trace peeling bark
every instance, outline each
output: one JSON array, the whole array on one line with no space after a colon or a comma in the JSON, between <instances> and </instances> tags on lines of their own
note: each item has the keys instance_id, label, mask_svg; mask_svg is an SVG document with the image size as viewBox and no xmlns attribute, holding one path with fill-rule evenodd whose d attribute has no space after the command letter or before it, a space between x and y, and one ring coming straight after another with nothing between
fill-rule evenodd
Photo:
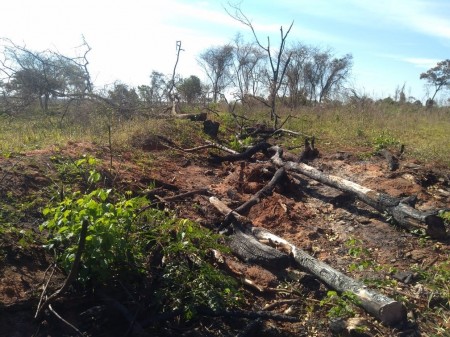
<instances>
[{"instance_id":1,"label":"peeling bark","mask_svg":"<svg viewBox=\"0 0 450 337\"><path fill-rule=\"evenodd\" d=\"M296 262L303 268L315 276L330 287L340 292L350 292L356 295L360 306L382 322L387 325L393 325L406 320L406 310L402 303L394 300L386 296L368 288L362 283L349 277L326 264L316 259L287 241L261 228L252 228L252 232L256 238L263 240L270 240L275 243L282 245L288 245L291 249L291 254Z\"/></svg>"},{"instance_id":2,"label":"peeling bark","mask_svg":"<svg viewBox=\"0 0 450 337\"><path fill-rule=\"evenodd\" d=\"M236 242L231 241L230 248L246 261L257 263L269 268L288 266L290 257L301 267L315 276L330 287L340 292L351 292L357 297L359 305L386 325L394 325L406 319L406 311L403 304L375 291L368 288L362 283L347 276L324 263L314 258L287 241L261 228L256 228L246 223L247 234L239 230ZM245 217L241 217L216 198L211 196L210 201L222 214L227 216L231 214L235 215L235 219L246 219ZM290 249L290 256L281 253L275 249L267 246L270 250L268 256L265 251L268 251L260 246L265 246L256 239L263 241L268 241ZM236 222L237 227L244 227L238 222Z\"/></svg>"},{"instance_id":3,"label":"peeling bark","mask_svg":"<svg viewBox=\"0 0 450 337\"><path fill-rule=\"evenodd\" d=\"M387 194L375 191L345 179L324 173L313 167L303 163L297 163L289 161L285 162L281 159L282 153L280 148L274 146L275 154L271 160L275 165L285 168L287 172L291 171L299 173L318 181L324 184L352 194L381 213L387 213L395 220L398 225L413 232L419 229L424 229L429 236L435 239L446 239L447 235L446 228L442 218L438 216L436 211L423 212L415 209L408 204L403 203L401 199L393 197Z\"/></svg>"}]
</instances>

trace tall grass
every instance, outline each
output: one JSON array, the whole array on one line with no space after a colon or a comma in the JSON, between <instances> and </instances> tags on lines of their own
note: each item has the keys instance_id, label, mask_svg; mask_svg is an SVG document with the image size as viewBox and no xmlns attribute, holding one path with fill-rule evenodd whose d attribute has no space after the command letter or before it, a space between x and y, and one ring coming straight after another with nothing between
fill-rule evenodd
<instances>
[{"instance_id":1,"label":"tall grass","mask_svg":"<svg viewBox=\"0 0 450 337\"><path fill-rule=\"evenodd\" d=\"M375 148L379 143L384 142L389 145L399 148L400 144L404 144L406 148L406 155L424 162L434 162L450 166L450 108L441 108L427 109L410 105L378 105L372 104L367 106L344 106L304 108L294 112L288 112L295 117L289 120L286 127L316 136L318 140L318 146L328 150L345 150L349 148Z\"/></svg>"},{"instance_id":2,"label":"tall grass","mask_svg":"<svg viewBox=\"0 0 450 337\"><path fill-rule=\"evenodd\" d=\"M369 151L381 143L397 147L404 143L406 150L406 155L424 162L432 162L450 166L450 111L448 107L428 109L411 105L381 104L370 103L363 105L339 105L304 107L294 111L280 109L281 120L291 116L283 127L309 135L314 135L317 139L316 144L323 151L349 150ZM187 144L192 141L195 133L200 133L201 125L187 121L138 118L127 120L121 119L112 114L94 110L68 116L61 120L61 116L49 116L37 113L15 117L0 116L0 153L4 155L52 146L62 146L71 141L85 141L98 143L104 145L108 145L108 127L112 126L112 137L113 145L116 149L129 146L131 137L135 134L162 134ZM244 112L249 119L267 122L268 112L261 107ZM232 117L224 111L219 119L231 126ZM304 141L300 138L293 138L288 141L292 145L299 145ZM211 115L211 118L218 119L217 115Z\"/></svg>"},{"instance_id":3,"label":"tall grass","mask_svg":"<svg viewBox=\"0 0 450 337\"><path fill-rule=\"evenodd\" d=\"M114 149L125 149L131 147L131 140L135 134L146 135L158 134L175 137L181 144L193 142L193 133L199 133L200 125L195 125L186 120L176 120L154 119L139 117L131 119L124 119L119 116L101 112L93 111L93 113L68 116L62 119L57 115L51 116L40 113L16 116L0 116L0 155L5 156L15 153L22 153L32 150L50 147L61 147L70 142L90 142L105 146L109 145L109 128L111 128L112 144Z\"/></svg>"}]
</instances>

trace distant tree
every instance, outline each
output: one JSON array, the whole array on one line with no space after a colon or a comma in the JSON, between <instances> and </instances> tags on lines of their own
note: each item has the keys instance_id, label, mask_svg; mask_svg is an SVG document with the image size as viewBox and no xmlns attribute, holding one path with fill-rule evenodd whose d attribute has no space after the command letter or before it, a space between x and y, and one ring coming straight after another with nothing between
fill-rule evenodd
<instances>
[{"instance_id":1,"label":"distant tree","mask_svg":"<svg viewBox=\"0 0 450 337\"><path fill-rule=\"evenodd\" d=\"M420 79L426 80L429 85L434 87L434 92L433 96L429 99L431 103L434 102L435 97L438 92L444 89L450 89L450 58L445 60L437 63L437 65L426 72L420 75Z\"/></svg>"},{"instance_id":2,"label":"distant tree","mask_svg":"<svg viewBox=\"0 0 450 337\"><path fill-rule=\"evenodd\" d=\"M321 103L324 99L328 99L333 92L338 90L340 87L347 79L351 70L352 64L352 55L348 54L341 58L335 58L331 50L327 50L323 51L317 50L312 56L309 62L306 63L305 68L305 72L306 84L310 99Z\"/></svg>"},{"instance_id":3,"label":"distant tree","mask_svg":"<svg viewBox=\"0 0 450 337\"><path fill-rule=\"evenodd\" d=\"M246 99L250 97L255 97L258 93L259 85L263 76L266 58L264 54L258 46L252 43L248 43L244 42L241 34L237 34L234 40L233 68L232 81L237 90L234 94L237 99L245 103Z\"/></svg>"},{"instance_id":4,"label":"distant tree","mask_svg":"<svg viewBox=\"0 0 450 337\"><path fill-rule=\"evenodd\" d=\"M92 92L92 85L87 67L88 62L86 56L90 49L85 40L83 44L86 50L83 56L75 57L70 58L59 53L48 50L41 52L35 52L25 47L19 46L7 39L3 39L3 58L0 70L4 75L3 82L3 92L6 96L13 97L24 106L28 105L37 100L42 110L47 112L49 101L51 97L65 97Z\"/></svg>"},{"instance_id":5,"label":"distant tree","mask_svg":"<svg viewBox=\"0 0 450 337\"><path fill-rule=\"evenodd\" d=\"M277 51L275 53L271 46L269 37L267 37L267 45L263 45L259 39L253 24L249 18L245 15L238 4L227 3L233 12L227 11L228 14L233 18L246 26L251 30L256 43L267 55L270 66L270 73L268 70L267 74L269 90L269 106L271 110L270 113L271 119L274 120L274 126L277 127L279 117L276 110L277 95L283 82L283 79L291 58L289 51L287 57L283 57L286 50L286 41L294 23L293 21L285 33L282 25L280 28L280 44Z\"/></svg>"},{"instance_id":6,"label":"distant tree","mask_svg":"<svg viewBox=\"0 0 450 337\"><path fill-rule=\"evenodd\" d=\"M154 107L161 105L164 102L169 102L168 91L169 81L168 77L161 73L153 70L150 76L150 85L144 85L138 86L138 92L140 99L148 105Z\"/></svg>"},{"instance_id":7,"label":"distant tree","mask_svg":"<svg viewBox=\"0 0 450 337\"><path fill-rule=\"evenodd\" d=\"M197 76L193 75L192 74L189 78L182 80L180 84L177 87L178 92L180 93L182 98L189 104L195 103L194 102L198 99L199 99L202 94L202 85L200 80Z\"/></svg>"},{"instance_id":8,"label":"distant tree","mask_svg":"<svg viewBox=\"0 0 450 337\"><path fill-rule=\"evenodd\" d=\"M109 100L116 106L118 111L120 115L126 118L130 118L135 113L139 106L139 97L134 88L129 88L126 84L120 83L115 83L113 89L108 91Z\"/></svg>"},{"instance_id":9,"label":"distant tree","mask_svg":"<svg viewBox=\"0 0 450 337\"><path fill-rule=\"evenodd\" d=\"M217 102L219 96L230 83L230 70L233 59L233 47L227 43L226 45L209 48L200 54L198 62L205 71L207 76L211 82L213 94L213 101Z\"/></svg>"},{"instance_id":10,"label":"distant tree","mask_svg":"<svg viewBox=\"0 0 450 337\"><path fill-rule=\"evenodd\" d=\"M290 48L290 53L291 57L286 71L285 88L285 97L287 94L289 101L290 108L294 108L306 103L307 97L307 82L305 70L305 66L312 53L312 47L308 47L300 43L297 43Z\"/></svg>"}]
</instances>

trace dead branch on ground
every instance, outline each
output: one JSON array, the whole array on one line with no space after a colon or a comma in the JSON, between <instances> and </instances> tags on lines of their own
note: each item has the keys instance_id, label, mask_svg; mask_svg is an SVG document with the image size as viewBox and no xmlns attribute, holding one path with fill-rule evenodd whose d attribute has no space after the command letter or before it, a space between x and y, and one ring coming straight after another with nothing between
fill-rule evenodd
<instances>
[{"instance_id":1,"label":"dead branch on ground","mask_svg":"<svg viewBox=\"0 0 450 337\"><path fill-rule=\"evenodd\" d=\"M438 216L437 211L431 211L425 212L417 210L401 200L384 193L378 192L345 179L324 173L309 165L302 163L297 163L290 161L283 161L282 156L282 149L276 146L271 149L276 152L271 159L276 166L285 168L287 172L297 172L322 183L353 195L357 198L378 211L382 214L386 213L394 219L398 225L409 230L409 231L414 232L419 229L423 229L431 237L437 239L446 239L447 235L446 228L442 218Z\"/></svg>"},{"instance_id":2,"label":"dead branch on ground","mask_svg":"<svg viewBox=\"0 0 450 337\"><path fill-rule=\"evenodd\" d=\"M68 275L61 288L53 293L52 295L48 297L42 305L38 307L34 318L37 319L41 316L43 311L60 296L65 292L76 277L78 273L79 267L81 260L82 252L83 254L86 239L88 226L89 224L87 220L83 220L81 229L80 233L79 242L77 250L72 267Z\"/></svg>"},{"instance_id":3,"label":"dead branch on ground","mask_svg":"<svg viewBox=\"0 0 450 337\"><path fill-rule=\"evenodd\" d=\"M328 265L314 258L282 238L276 236L264 229L246 225L245 226L236 222L236 227L246 228L246 232L241 235L239 244L243 245L244 249L238 249L238 256L248 261L248 255L253 259L251 261L264 266L275 267L274 262L277 260L267 260L265 255L259 253L262 249L258 246L262 244L254 239L267 240L286 246L290 247L291 255L298 265L314 275L323 282L332 288L340 292L350 292L358 298L358 304L385 324L389 325L393 325L405 320L406 316L406 311L403 304L367 288L364 284L349 277L334 269ZM210 201L220 212L226 216L231 213L235 213L217 198L211 197ZM231 247L234 253L237 247ZM253 258L256 251L257 259ZM237 216L234 221L238 221Z\"/></svg>"}]
</instances>

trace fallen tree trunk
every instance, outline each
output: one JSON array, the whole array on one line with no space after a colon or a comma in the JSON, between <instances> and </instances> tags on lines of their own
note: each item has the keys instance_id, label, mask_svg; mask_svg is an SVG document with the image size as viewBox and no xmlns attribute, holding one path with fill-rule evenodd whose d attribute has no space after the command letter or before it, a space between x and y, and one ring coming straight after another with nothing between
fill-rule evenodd
<instances>
[{"instance_id":1,"label":"fallen tree trunk","mask_svg":"<svg viewBox=\"0 0 450 337\"><path fill-rule=\"evenodd\" d=\"M230 223L235 225L234 228L233 234L228 236L228 244L232 252L245 262L261 265L269 269L280 268L284 268L288 266L290 262L289 256L271 247L261 243L251 235L245 233L245 228L253 226L252 225L251 221L245 217L232 210L217 198L215 197L210 197L209 200L212 205L221 213L225 215L225 220L227 227Z\"/></svg>"},{"instance_id":2,"label":"fallen tree trunk","mask_svg":"<svg viewBox=\"0 0 450 337\"><path fill-rule=\"evenodd\" d=\"M187 119L191 121L205 121L207 118L207 113L196 113L192 114L192 113L190 114L172 114L171 116L178 119Z\"/></svg>"},{"instance_id":3,"label":"fallen tree trunk","mask_svg":"<svg viewBox=\"0 0 450 337\"><path fill-rule=\"evenodd\" d=\"M270 270L287 268L290 263L290 257L276 249L264 244L260 242L252 235L247 234L240 230L238 224L234 229L234 233L228 236L228 245L233 253L242 260L248 263L253 263L264 267Z\"/></svg>"},{"instance_id":4,"label":"fallen tree trunk","mask_svg":"<svg viewBox=\"0 0 450 337\"><path fill-rule=\"evenodd\" d=\"M358 300L358 304L368 312L387 325L393 325L405 320L406 316L406 310L402 303L394 300L386 296L368 288L363 283L353 279L338 271L326 264L316 259L287 241L263 229L253 227L252 232L257 239L264 240L269 240L280 245L289 246L291 250L291 254L296 262L303 268L315 276L330 287L340 292L350 292L356 296Z\"/></svg>"},{"instance_id":5,"label":"fallen tree trunk","mask_svg":"<svg viewBox=\"0 0 450 337\"><path fill-rule=\"evenodd\" d=\"M253 256L253 250L260 251L260 243L255 238L265 241L269 241L284 247L289 247L291 255L297 264L315 276L330 287L340 292L350 292L355 295L358 300L358 304L385 324L389 325L393 325L402 321L406 318L406 312L403 304L373 290L369 289L362 283L347 276L324 263L314 258L287 241L261 228L257 228L252 226L247 223L243 225L238 222L237 226L244 227L250 232L241 237L242 240L249 239L245 244L246 250L238 252L245 255L249 253ZM211 196L210 201L220 212L226 216L232 213L236 221L243 220L247 221L246 219L230 209L217 198ZM263 261L265 256L260 256L255 262L267 264L268 261ZM280 253L281 254L287 257L287 255Z\"/></svg>"},{"instance_id":6,"label":"fallen tree trunk","mask_svg":"<svg viewBox=\"0 0 450 337\"><path fill-rule=\"evenodd\" d=\"M259 143L252 147L241 153L232 154L224 156L220 156L212 154L211 155L210 161L214 163L220 163L224 161L236 161L245 159L249 159L255 154L261 151L266 154L267 150L271 147L271 145L265 142L261 142L263 143Z\"/></svg>"},{"instance_id":7,"label":"fallen tree trunk","mask_svg":"<svg viewBox=\"0 0 450 337\"><path fill-rule=\"evenodd\" d=\"M278 147L273 147L275 154L271 159L273 163L280 167L284 167L288 171L297 172L327 185L349 193L355 196L360 200L369 205L381 213L387 213L395 220L398 225L413 232L418 229L424 229L427 235L435 239L443 239L447 238L446 228L442 218L438 216L436 211L425 212L417 210L406 203L402 203L401 199L393 197L384 193L378 192L342 178L324 173L315 168L303 163L297 163L290 161L284 162L282 159L282 150Z\"/></svg>"}]
</instances>

